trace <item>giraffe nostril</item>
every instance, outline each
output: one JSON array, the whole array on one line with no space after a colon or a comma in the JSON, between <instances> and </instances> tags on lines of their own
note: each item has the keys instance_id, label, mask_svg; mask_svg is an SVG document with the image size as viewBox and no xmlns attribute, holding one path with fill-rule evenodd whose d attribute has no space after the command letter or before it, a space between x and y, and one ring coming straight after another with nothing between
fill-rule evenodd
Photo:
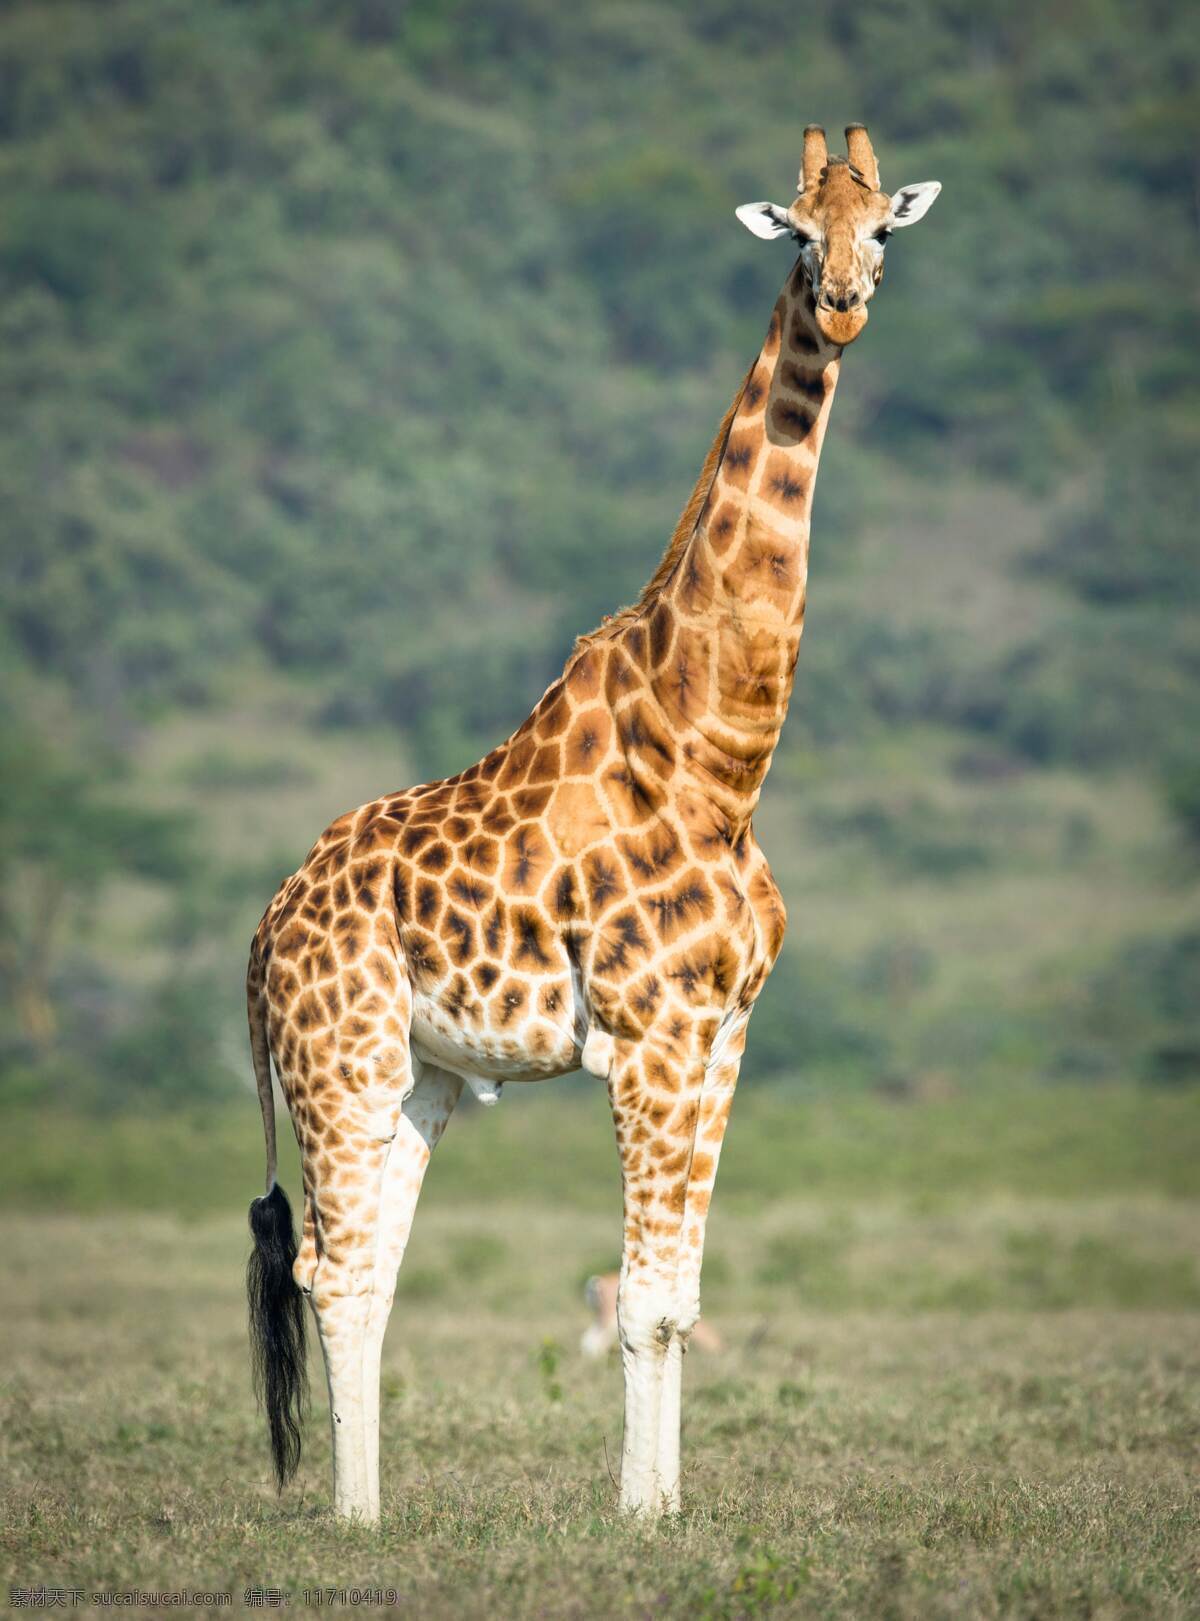
<instances>
[{"instance_id":1,"label":"giraffe nostril","mask_svg":"<svg viewBox=\"0 0 1200 1621\"><path fill-rule=\"evenodd\" d=\"M860 294L856 291L852 291L847 294L845 308L854 308L860 301Z\"/></svg>"}]
</instances>

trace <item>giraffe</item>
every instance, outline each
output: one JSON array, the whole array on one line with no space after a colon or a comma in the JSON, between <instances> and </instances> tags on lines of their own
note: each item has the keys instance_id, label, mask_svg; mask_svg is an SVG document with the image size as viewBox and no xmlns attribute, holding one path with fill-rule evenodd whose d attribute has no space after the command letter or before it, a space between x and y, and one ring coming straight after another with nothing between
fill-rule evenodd
<instances>
[{"instance_id":1,"label":"giraffe","mask_svg":"<svg viewBox=\"0 0 1200 1621\"><path fill-rule=\"evenodd\" d=\"M379 1373L383 1337L425 1170L464 1087L492 1105L506 1083L555 1077L579 1068L607 1084L621 1169L624 1213L617 1314L626 1403L618 1503L648 1516L679 1510L681 1363L696 1319L706 1218L752 1008L783 943L786 910L751 823L787 710L803 622L812 488L845 347L861 334L891 233L922 218L941 187L929 181L884 194L866 127L847 128L847 156L831 156L819 126L806 128L796 197L787 207L760 201L735 210L754 235L793 237L799 253L773 309L765 339L721 424L665 554L640 598L581 639L527 721L502 745L456 776L385 795L336 819L270 902L252 943L247 983L251 1044L267 1145L266 1194L251 1205L251 1334L280 1488L297 1464L305 1378L302 1296L311 1304L324 1357L332 1418L335 1513L379 1520ZM303 1217L299 1244L276 1170L272 1061L292 1120L302 1159Z\"/></svg>"}]
</instances>

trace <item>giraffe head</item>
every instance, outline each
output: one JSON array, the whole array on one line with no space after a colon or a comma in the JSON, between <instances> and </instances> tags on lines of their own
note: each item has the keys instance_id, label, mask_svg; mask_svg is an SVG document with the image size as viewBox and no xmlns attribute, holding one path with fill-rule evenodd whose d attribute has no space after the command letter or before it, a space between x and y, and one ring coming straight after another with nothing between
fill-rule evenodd
<instances>
[{"instance_id":1,"label":"giraffe head","mask_svg":"<svg viewBox=\"0 0 1200 1621\"><path fill-rule=\"evenodd\" d=\"M939 181L906 184L890 196L880 189L878 166L865 125L855 124L846 129L848 157L829 156L823 129L813 124L805 129L803 159L795 200L787 208L767 201L743 205L735 211L747 228L765 240L789 234L798 242L801 268L811 287L817 323L828 342L842 346L856 339L868 320L867 305L883 275L885 244L894 230L916 223L925 214L941 190Z\"/></svg>"}]
</instances>

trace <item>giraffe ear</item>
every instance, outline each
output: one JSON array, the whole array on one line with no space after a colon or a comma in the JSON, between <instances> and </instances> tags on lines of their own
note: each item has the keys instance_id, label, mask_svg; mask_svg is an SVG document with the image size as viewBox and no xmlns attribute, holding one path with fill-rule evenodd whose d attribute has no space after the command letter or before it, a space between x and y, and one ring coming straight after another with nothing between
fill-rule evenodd
<instances>
[{"instance_id":1,"label":"giraffe ear","mask_svg":"<svg viewBox=\"0 0 1200 1621\"><path fill-rule=\"evenodd\" d=\"M795 231L786 209L767 201L743 204L735 210L737 218L755 235L765 240L770 240Z\"/></svg>"},{"instance_id":2,"label":"giraffe ear","mask_svg":"<svg viewBox=\"0 0 1200 1621\"><path fill-rule=\"evenodd\" d=\"M940 193L942 183L934 181L909 184L898 189L891 197L891 211L887 224L892 229L902 228L915 223L923 217Z\"/></svg>"}]
</instances>

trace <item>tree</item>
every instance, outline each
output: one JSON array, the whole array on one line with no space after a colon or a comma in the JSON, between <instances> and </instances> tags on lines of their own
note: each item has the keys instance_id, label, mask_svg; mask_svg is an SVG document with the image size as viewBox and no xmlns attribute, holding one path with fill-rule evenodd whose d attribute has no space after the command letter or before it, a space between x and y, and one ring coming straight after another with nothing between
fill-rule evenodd
<instances>
[{"instance_id":1,"label":"tree","mask_svg":"<svg viewBox=\"0 0 1200 1621\"><path fill-rule=\"evenodd\" d=\"M19 1037L37 1054L44 1054L53 1046L59 1025L52 990L56 961L69 923L84 918L91 903L108 882L127 875L167 883L178 881L189 867L186 819L123 802L116 791L117 770L111 760L102 775L90 770L86 761L68 761L54 754L44 737L7 725L0 745L0 897L0 988L11 1010Z\"/></svg>"}]
</instances>

